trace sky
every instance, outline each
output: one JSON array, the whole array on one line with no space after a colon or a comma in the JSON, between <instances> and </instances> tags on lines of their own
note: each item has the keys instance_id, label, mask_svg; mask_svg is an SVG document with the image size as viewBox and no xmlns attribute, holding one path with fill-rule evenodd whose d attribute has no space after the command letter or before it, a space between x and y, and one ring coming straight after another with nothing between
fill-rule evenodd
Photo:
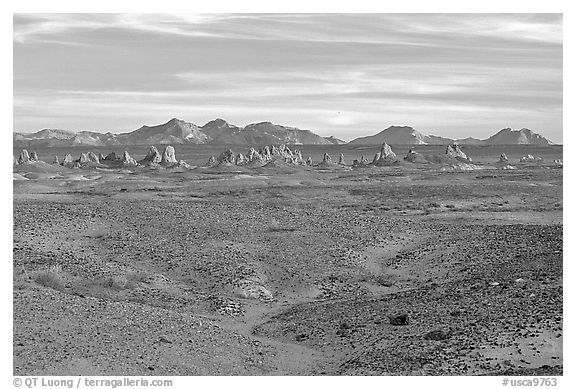
<instances>
[{"instance_id":1,"label":"sky","mask_svg":"<svg viewBox=\"0 0 576 389\"><path fill-rule=\"evenodd\" d=\"M175 117L200 125L219 117L239 126L264 121L311 130L322 136L332 135L345 140L376 133L392 125L409 125L424 133L456 138L486 138L503 128L529 128L557 143L562 143L563 76L562 71L562 14L78 14L15 14L13 19L14 131L33 132L46 128L108 132L128 132L145 125L157 125Z\"/></svg>"}]
</instances>

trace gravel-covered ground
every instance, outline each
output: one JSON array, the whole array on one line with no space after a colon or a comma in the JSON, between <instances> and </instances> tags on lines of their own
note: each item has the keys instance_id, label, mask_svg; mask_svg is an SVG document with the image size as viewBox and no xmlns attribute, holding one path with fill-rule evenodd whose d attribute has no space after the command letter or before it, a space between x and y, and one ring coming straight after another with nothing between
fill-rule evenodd
<instances>
[{"instance_id":1,"label":"gravel-covered ground","mask_svg":"<svg viewBox=\"0 0 576 389\"><path fill-rule=\"evenodd\" d=\"M14 180L14 375L64 374L119 375L259 375L278 374L411 375L562 374L563 359L562 344L562 167L545 164L518 165L516 170L485 169L459 172L403 165L378 168L317 170L312 168L155 170L139 168L132 172L103 169L15 169L22 179ZM404 314L408 319L406 325L392 325L393 317Z\"/></svg>"}]
</instances>

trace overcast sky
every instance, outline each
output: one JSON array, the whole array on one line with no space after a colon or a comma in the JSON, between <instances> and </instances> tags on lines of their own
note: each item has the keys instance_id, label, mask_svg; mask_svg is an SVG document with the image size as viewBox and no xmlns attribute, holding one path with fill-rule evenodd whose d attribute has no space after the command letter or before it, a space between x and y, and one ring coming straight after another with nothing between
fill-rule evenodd
<instances>
[{"instance_id":1,"label":"overcast sky","mask_svg":"<svg viewBox=\"0 0 576 389\"><path fill-rule=\"evenodd\" d=\"M435 14L238 14L228 15L90 14L26 15L14 15L14 131L30 132L50 128L122 132L134 130L144 124L155 125L176 117L199 125L218 117L240 126L255 122L267 121L311 130L321 135L332 135L347 140L378 132L391 125L410 125L424 133L460 138L471 136L485 138L506 127L531 129L558 143L562 143L562 16L555 14Z\"/></svg>"}]
</instances>

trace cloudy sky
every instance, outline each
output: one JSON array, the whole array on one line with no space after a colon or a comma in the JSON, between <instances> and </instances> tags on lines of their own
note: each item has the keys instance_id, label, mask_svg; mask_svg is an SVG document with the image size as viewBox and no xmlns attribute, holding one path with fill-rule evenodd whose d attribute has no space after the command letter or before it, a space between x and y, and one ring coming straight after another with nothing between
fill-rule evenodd
<instances>
[{"instance_id":1,"label":"cloudy sky","mask_svg":"<svg viewBox=\"0 0 576 389\"><path fill-rule=\"evenodd\" d=\"M258 14L161 15L157 14L16 14L14 20L14 131L30 132L50 128L122 132L134 130L144 124L155 125L176 117L200 125L219 116L236 125L267 121L312 130L321 135L333 135L346 140L375 133L391 125L410 125L423 132L458 138L470 136L484 138L505 127L532 129L558 143L562 143L562 16L555 14Z\"/></svg>"}]
</instances>

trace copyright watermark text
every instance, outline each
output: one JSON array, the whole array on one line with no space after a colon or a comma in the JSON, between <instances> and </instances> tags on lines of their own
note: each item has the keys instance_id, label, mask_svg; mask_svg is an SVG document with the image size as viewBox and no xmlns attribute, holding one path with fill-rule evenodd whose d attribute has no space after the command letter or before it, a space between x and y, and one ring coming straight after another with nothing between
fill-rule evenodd
<instances>
[{"instance_id":1,"label":"copyright watermark text","mask_svg":"<svg viewBox=\"0 0 576 389\"><path fill-rule=\"evenodd\" d=\"M170 387L173 385L172 380L168 379L137 378L133 377L109 378L96 378L84 377L68 378L46 377L26 377L22 378L13 378L13 387L36 388L66 388L70 389L75 388L112 388L135 387Z\"/></svg>"},{"instance_id":2,"label":"copyright watermark text","mask_svg":"<svg viewBox=\"0 0 576 389\"><path fill-rule=\"evenodd\" d=\"M507 386L516 387L553 387L557 386L557 379L553 377L536 377L532 378L522 378L524 379L516 378L504 378L502 381L502 386L507 387Z\"/></svg>"}]
</instances>

